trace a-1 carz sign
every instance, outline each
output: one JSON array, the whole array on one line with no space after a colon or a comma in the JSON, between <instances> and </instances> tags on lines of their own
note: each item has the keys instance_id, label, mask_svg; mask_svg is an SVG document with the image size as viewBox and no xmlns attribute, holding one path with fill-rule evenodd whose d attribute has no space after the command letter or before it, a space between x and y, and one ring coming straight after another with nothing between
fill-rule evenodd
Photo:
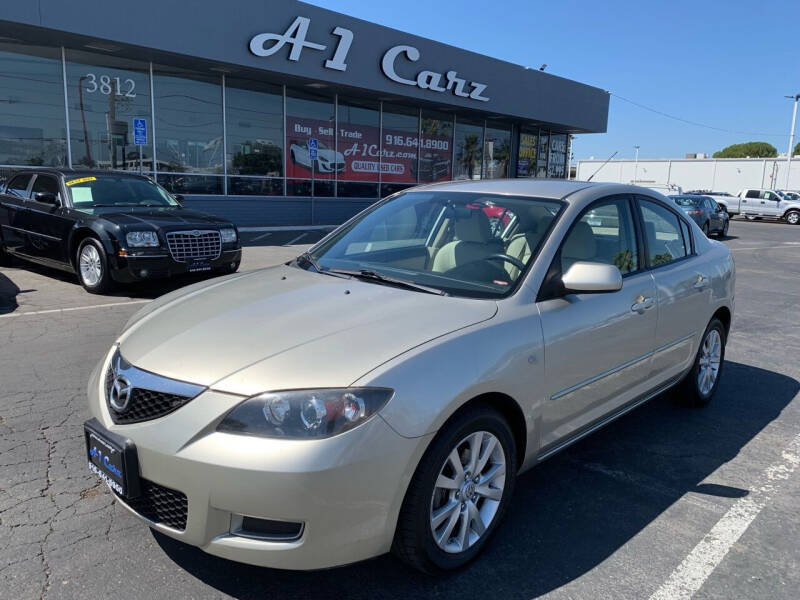
<instances>
[{"instance_id":1,"label":"a-1 carz sign","mask_svg":"<svg viewBox=\"0 0 800 600\"><path fill-rule=\"evenodd\" d=\"M437 93L451 94L458 97L486 103L491 99L485 95L486 84L463 78L456 70L449 70L442 72L424 69L419 71L413 76L403 76L398 73L398 66L401 62L410 63L417 63L422 57L418 48L410 45L398 45L388 49L379 60L380 69L387 78L399 84L415 87ZM251 53L260 57L270 57L287 45L292 46L287 59L296 62L300 60L305 49L321 52L329 51L327 45L308 40L308 32L311 21L308 17L298 16L284 33L259 33L250 40L249 47ZM343 72L348 69L347 58L354 40L354 34L351 30L336 26L330 35L336 38L335 48L324 64L325 68Z\"/></svg>"}]
</instances>

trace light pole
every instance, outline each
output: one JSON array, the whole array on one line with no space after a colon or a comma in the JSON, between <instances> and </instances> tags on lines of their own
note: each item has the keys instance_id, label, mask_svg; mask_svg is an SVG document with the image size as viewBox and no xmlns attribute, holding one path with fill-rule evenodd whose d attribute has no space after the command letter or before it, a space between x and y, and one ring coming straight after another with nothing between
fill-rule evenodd
<instances>
[{"instance_id":1,"label":"light pole","mask_svg":"<svg viewBox=\"0 0 800 600\"><path fill-rule=\"evenodd\" d=\"M638 162L639 152L640 146L638 145L634 145L635 151L635 162L634 175L633 184L636 185L638 177Z\"/></svg>"},{"instance_id":2,"label":"light pole","mask_svg":"<svg viewBox=\"0 0 800 600\"><path fill-rule=\"evenodd\" d=\"M786 185L785 189L789 190L790 172L794 141L794 136L797 113L798 105L798 100L800 100L800 94L796 94L795 96L784 96L787 98L794 99L794 106L789 141L789 146L787 154L787 164Z\"/></svg>"}]
</instances>

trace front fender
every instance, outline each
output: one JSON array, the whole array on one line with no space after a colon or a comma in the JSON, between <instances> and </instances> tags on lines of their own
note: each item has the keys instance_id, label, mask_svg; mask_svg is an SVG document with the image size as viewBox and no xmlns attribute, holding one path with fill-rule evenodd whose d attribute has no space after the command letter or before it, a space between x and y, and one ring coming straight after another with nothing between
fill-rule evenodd
<instances>
[{"instance_id":1,"label":"front fender","mask_svg":"<svg viewBox=\"0 0 800 600\"><path fill-rule=\"evenodd\" d=\"M114 236L100 223L82 223L78 222L70 231L67 241L67 249L70 260L74 267L75 253L78 242L85 237L90 236L97 238L100 242L108 255L114 255L117 250L117 245L114 240Z\"/></svg>"}]
</instances>

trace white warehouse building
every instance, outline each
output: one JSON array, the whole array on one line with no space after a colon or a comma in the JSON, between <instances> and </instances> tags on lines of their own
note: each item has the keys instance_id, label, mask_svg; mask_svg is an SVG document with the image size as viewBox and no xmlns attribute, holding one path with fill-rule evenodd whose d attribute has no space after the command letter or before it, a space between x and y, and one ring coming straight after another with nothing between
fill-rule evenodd
<instances>
[{"instance_id":1,"label":"white warehouse building","mask_svg":"<svg viewBox=\"0 0 800 600\"><path fill-rule=\"evenodd\" d=\"M594 174L591 181L627 183L635 183L642 186L670 184L676 185L685 190L708 190L728 192L734 194L745 188L781 189L800 190L800 157L793 157L788 187L786 183L787 161L785 157L766 159L639 159L638 163L632 159L613 160L606 163L602 160L582 160L577 162L576 180L586 180Z\"/></svg>"}]
</instances>

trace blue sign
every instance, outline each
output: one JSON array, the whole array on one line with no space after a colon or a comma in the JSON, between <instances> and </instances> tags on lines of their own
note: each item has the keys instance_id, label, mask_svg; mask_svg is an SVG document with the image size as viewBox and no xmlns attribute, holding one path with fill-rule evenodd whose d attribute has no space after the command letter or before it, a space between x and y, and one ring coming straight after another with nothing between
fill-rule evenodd
<instances>
[{"instance_id":1,"label":"blue sign","mask_svg":"<svg viewBox=\"0 0 800 600\"><path fill-rule=\"evenodd\" d=\"M308 142L309 154L310 160L318 160L318 154L319 140L316 138L310 138Z\"/></svg>"},{"instance_id":2,"label":"blue sign","mask_svg":"<svg viewBox=\"0 0 800 600\"><path fill-rule=\"evenodd\" d=\"M134 137L134 141L135 145L147 145L147 126L146 119L139 118L135 118L133 121Z\"/></svg>"}]
</instances>

